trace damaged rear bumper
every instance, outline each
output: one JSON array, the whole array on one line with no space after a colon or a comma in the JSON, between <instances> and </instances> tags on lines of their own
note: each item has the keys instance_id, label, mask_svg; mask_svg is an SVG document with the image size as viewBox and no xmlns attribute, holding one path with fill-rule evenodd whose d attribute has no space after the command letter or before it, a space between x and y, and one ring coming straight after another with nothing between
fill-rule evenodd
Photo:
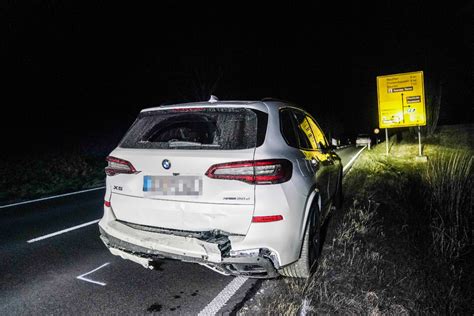
<instances>
[{"instance_id":1,"label":"damaged rear bumper","mask_svg":"<svg viewBox=\"0 0 474 316\"><path fill-rule=\"evenodd\" d=\"M220 231L198 232L182 232L136 225L113 220L99 223L101 239L113 254L138 263L148 268L153 268L153 262L160 259L171 259L201 264L217 272L227 275L241 275L258 278L270 278L279 276L274 264L274 256L268 249L257 249L234 252L231 247L231 242L228 235Z\"/></svg>"}]
</instances>

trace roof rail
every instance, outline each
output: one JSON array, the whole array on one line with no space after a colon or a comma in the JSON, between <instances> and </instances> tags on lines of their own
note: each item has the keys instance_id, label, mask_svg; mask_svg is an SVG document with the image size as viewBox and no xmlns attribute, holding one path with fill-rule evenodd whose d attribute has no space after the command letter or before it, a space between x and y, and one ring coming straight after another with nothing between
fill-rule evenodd
<instances>
[{"instance_id":1,"label":"roof rail","mask_svg":"<svg viewBox=\"0 0 474 316\"><path fill-rule=\"evenodd\" d=\"M260 100L263 101L277 101L284 102L286 101L276 98L270 97L266 97Z\"/></svg>"}]
</instances>

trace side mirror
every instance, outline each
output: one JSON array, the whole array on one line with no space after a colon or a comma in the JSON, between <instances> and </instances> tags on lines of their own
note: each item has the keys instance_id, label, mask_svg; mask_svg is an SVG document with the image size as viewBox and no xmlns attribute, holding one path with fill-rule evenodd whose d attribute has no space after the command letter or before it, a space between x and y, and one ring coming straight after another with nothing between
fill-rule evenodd
<instances>
[{"instance_id":1,"label":"side mirror","mask_svg":"<svg viewBox=\"0 0 474 316\"><path fill-rule=\"evenodd\" d=\"M318 144L321 150L321 152L325 154L330 152L336 149L337 147L333 145L329 144L325 145L323 145L320 141L319 144Z\"/></svg>"}]
</instances>

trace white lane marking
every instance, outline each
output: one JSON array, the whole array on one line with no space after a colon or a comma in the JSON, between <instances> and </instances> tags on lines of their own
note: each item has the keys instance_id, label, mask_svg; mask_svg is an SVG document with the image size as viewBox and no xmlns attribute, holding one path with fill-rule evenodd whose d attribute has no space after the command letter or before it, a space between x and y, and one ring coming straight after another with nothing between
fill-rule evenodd
<instances>
[{"instance_id":1,"label":"white lane marking","mask_svg":"<svg viewBox=\"0 0 474 316\"><path fill-rule=\"evenodd\" d=\"M55 236L74 230L91 225L99 222L101 220L99 219L85 223L72 227L65 229L52 233L42 236L32 239L28 240L27 243L31 243L45 239Z\"/></svg>"},{"instance_id":2,"label":"white lane marking","mask_svg":"<svg viewBox=\"0 0 474 316\"><path fill-rule=\"evenodd\" d=\"M98 190L103 189L106 187L105 186L94 188L68 193L42 198L21 202L11 204L0 206L0 209L5 208L26 204L42 201L57 198L72 195L88 192Z\"/></svg>"},{"instance_id":3,"label":"white lane marking","mask_svg":"<svg viewBox=\"0 0 474 316\"><path fill-rule=\"evenodd\" d=\"M243 284L247 281L247 277L238 276L233 279L210 303L198 314L199 316L210 315L216 315L217 313L227 302Z\"/></svg>"},{"instance_id":4,"label":"white lane marking","mask_svg":"<svg viewBox=\"0 0 474 316\"><path fill-rule=\"evenodd\" d=\"M111 263L107 262L99 267L90 271L86 273L76 277L78 279L88 282L96 284L103 286L107 285L105 284L107 283L92 280L88 278L85 278L85 276L97 271L98 270L110 264Z\"/></svg>"},{"instance_id":5,"label":"white lane marking","mask_svg":"<svg viewBox=\"0 0 474 316\"><path fill-rule=\"evenodd\" d=\"M351 159L343 168L343 173L345 173L347 169L351 167L351 166L361 153L367 146L364 146L361 150L356 153L356 155L354 155Z\"/></svg>"}]
</instances>

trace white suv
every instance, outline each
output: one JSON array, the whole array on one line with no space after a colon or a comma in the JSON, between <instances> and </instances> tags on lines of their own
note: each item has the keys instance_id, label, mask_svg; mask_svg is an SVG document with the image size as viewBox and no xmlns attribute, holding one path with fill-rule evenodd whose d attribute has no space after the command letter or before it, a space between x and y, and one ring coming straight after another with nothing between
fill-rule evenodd
<instances>
[{"instance_id":1,"label":"white suv","mask_svg":"<svg viewBox=\"0 0 474 316\"><path fill-rule=\"evenodd\" d=\"M267 278L275 277L280 274L293 277L308 277L320 250L320 229L330 210L341 205L342 199L342 168L340 159L333 151L315 120L304 110L286 102L273 100L255 101L216 101L161 106L143 110L118 146L108 158L104 215L99 224L101 237L111 253L152 268L155 261L165 258L197 263L223 274Z\"/></svg>"}]
</instances>

